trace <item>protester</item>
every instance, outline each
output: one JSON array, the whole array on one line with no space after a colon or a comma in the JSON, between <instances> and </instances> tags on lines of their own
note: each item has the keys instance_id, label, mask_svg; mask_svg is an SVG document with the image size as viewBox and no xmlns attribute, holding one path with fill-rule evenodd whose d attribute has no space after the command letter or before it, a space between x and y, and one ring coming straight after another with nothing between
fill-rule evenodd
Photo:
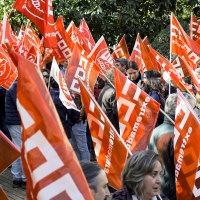
<instances>
[{"instance_id":1,"label":"protester","mask_svg":"<svg viewBox=\"0 0 200 200\"><path fill-rule=\"evenodd\" d=\"M159 155L163 161L164 165L164 174L162 178L161 190L163 194L167 196L170 200L175 200L176 198L175 176L174 159L174 148L173 144L174 132L174 126L173 122L171 122L175 120L175 113L177 101L177 94L170 94L167 99L165 105L165 112L169 117L172 121L170 121L165 115L163 124L155 128L150 139L149 143L148 148L159 154ZM196 103L194 98L189 95L190 94L184 92L183 94L188 101L194 109Z\"/></svg>"},{"instance_id":2,"label":"protester","mask_svg":"<svg viewBox=\"0 0 200 200\"><path fill-rule=\"evenodd\" d=\"M119 70L125 75L126 75L126 71L128 66L128 60L124 58L118 58L115 62L115 67Z\"/></svg>"},{"instance_id":3,"label":"protester","mask_svg":"<svg viewBox=\"0 0 200 200\"><path fill-rule=\"evenodd\" d=\"M59 65L59 67L63 77L64 77L66 69L67 69L68 65L68 61L69 60L65 61Z\"/></svg>"},{"instance_id":4,"label":"protester","mask_svg":"<svg viewBox=\"0 0 200 200\"><path fill-rule=\"evenodd\" d=\"M21 123L20 116L19 116L16 104L17 97L16 99L17 91L17 81L16 79L10 88L6 93L5 108L6 115L5 122L11 135L12 141L18 149L21 149L21 136L22 132L21 127ZM17 160L12 163L11 173L13 174L13 188L17 188L22 187L24 190L26 187L26 178L23 171L23 167L22 165L21 158L20 156Z\"/></svg>"},{"instance_id":5,"label":"protester","mask_svg":"<svg viewBox=\"0 0 200 200\"><path fill-rule=\"evenodd\" d=\"M137 63L133 61L129 61L128 64L128 66L126 72L128 79L130 80L135 84L137 84L139 81L140 80L143 78L143 75L140 73Z\"/></svg>"},{"instance_id":6,"label":"protester","mask_svg":"<svg viewBox=\"0 0 200 200\"><path fill-rule=\"evenodd\" d=\"M5 89L2 87L0 87L0 106L1 104L0 109L0 129L11 141L11 137L9 132L6 126L5 121L5 103L6 89Z\"/></svg>"},{"instance_id":7,"label":"protester","mask_svg":"<svg viewBox=\"0 0 200 200\"><path fill-rule=\"evenodd\" d=\"M130 157L126 163L122 173L122 182L123 188L120 190L114 193L112 200L168 200L166 199L168 198L161 194L160 193L161 178L162 174L163 166L161 158L155 152L148 150L146 151L139 151L135 153Z\"/></svg>"},{"instance_id":8,"label":"protester","mask_svg":"<svg viewBox=\"0 0 200 200\"><path fill-rule=\"evenodd\" d=\"M86 121L86 116L84 106L80 95L75 93L73 94L74 98L74 101L77 107L80 111L80 116L72 128L73 134L72 132L71 139L71 144L76 154L79 161L84 160L90 160L90 155L87 144L86 131L87 122Z\"/></svg>"},{"instance_id":9,"label":"protester","mask_svg":"<svg viewBox=\"0 0 200 200\"><path fill-rule=\"evenodd\" d=\"M80 161L80 164L86 179L93 195L94 199L95 200L106 200L110 193L108 189L108 181L105 173L103 169L96 163L88 161Z\"/></svg>"},{"instance_id":10,"label":"protester","mask_svg":"<svg viewBox=\"0 0 200 200\"><path fill-rule=\"evenodd\" d=\"M200 79L200 68L196 68L195 72L198 79Z\"/></svg>"},{"instance_id":11,"label":"protester","mask_svg":"<svg viewBox=\"0 0 200 200\"><path fill-rule=\"evenodd\" d=\"M49 70L45 68L40 70L42 71L41 72L45 83L48 88L49 80Z\"/></svg>"},{"instance_id":12,"label":"protester","mask_svg":"<svg viewBox=\"0 0 200 200\"><path fill-rule=\"evenodd\" d=\"M50 90L50 94L51 96L57 111L66 134L69 140L71 138L72 132L72 127L76 122L79 118L80 117L80 113L77 111L73 109L68 109L64 106L59 97L59 87L57 83L54 79L55 78L51 77L50 82L51 89Z\"/></svg>"},{"instance_id":13,"label":"protester","mask_svg":"<svg viewBox=\"0 0 200 200\"><path fill-rule=\"evenodd\" d=\"M106 74L105 85L103 89L102 89L100 94L99 95L98 102L100 106L111 122L118 132L119 134L119 127L118 114L116 97L115 88L113 87L114 83L114 70L112 69L108 70L107 69L105 76Z\"/></svg>"},{"instance_id":14,"label":"protester","mask_svg":"<svg viewBox=\"0 0 200 200\"><path fill-rule=\"evenodd\" d=\"M197 92L196 97L196 105L194 109L199 118L200 118L200 96Z\"/></svg>"},{"instance_id":15,"label":"protester","mask_svg":"<svg viewBox=\"0 0 200 200\"><path fill-rule=\"evenodd\" d=\"M146 82L144 82L140 80L137 85L150 96L159 103L160 103L160 107L163 111L164 110L165 100L163 96L164 91L162 83L160 79L159 78L155 78L151 77L153 78L146 78ZM159 115L157 121L156 126L158 126L163 123L164 117L165 116L161 113L163 112L159 112Z\"/></svg>"}]
</instances>

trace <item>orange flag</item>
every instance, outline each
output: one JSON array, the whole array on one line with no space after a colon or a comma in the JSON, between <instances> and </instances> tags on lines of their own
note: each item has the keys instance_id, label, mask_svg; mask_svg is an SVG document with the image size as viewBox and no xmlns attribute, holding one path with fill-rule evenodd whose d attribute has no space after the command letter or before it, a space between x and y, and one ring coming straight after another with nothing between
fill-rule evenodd
<instances>
[{"instance_id":1,"label":"orange flag","mask_svg":"<svg viewBox=\"0 0 200 200\"><path fill-rule=\"evenodd\" d=\"M183 58L182 60L184 61L184 62L190 76L192 80L192 81L196 88L199 94L200 92L200 78L199 80L195 72L188 64L184 57Z\"/></svg>"},{"instance_id":2,"label":"orange flag","mask_svg":"<svg viewBox=\"0 0 200 200\"><path fill-rule=\"evenodd\" d=\"M32 46L29 50L26 56L27 59L32 62L36 64L37 64L37 54L36 50L34 46Z\"/></svg>"},{"instance_id":3,"label":"orange flag","mask_svg":"<svg viewBox=\"0 0 200 200\"><path fill-rule=\"evenodd\" d=\"M191 13L190 29L190 38L194 40L195 41L200 45L200 24L199 22L193 14Z\"/></svg>"},{"instance_id":4,"label":"orange flag","mask_svg":"<svg viewBox=\"0 0 200 200\"><path fill-rule=\"evenodd\" d=\"M170 51L171 53L179 55L180 57L184 56L187 61L188 62L189 62L193 69L196 69L196 66L199 61L200 63L200 46L193 40L187 35L181 26L176 18L172 13L171 15L171 24L170 43Z\"/></svg>"},{"instance_id":5,"label":"orange flag","mask_svg":"<svg viewBox=\"0 0 200 200\"><path fill-rule=\"evenodd\" d=\"M135 61L138 65L139 69L142 74L146 71L149 70L155 70L151 60L147 51L138 33L136 40L132 53L129 59L131 61Z\"/></svg>"},{"instance_id":6,"label":"orange flag","mask_svg":"<svg viewBox=\"0 0 200 200\"><path fill-rule=\"evenodd\" d=\"M32 28L31 29L30 23L28 23L25 30L23 35L23 39L22 43L25 49L28 51L32 48L30 47L34 47L36 50L39 49L41 54L43 53L43 46L41 44L40 38L38 36Z\"/></svg>"},{"instance_id":7,"label":"orange flag","mask_svg":"<svg viewBox=\"0 0 200 200\"><path fill-rule=\"evenodd\" d=\"M68 199L78 199L82 200L86 199L91 200L92 198L91 193L81 169L76 156L67 138L52 100L41 76L41 72L38 70L37 66L20 56L19 56L18 66L19 72L17 96L17 106L20 116L22 124L22 161L24 170L27 180L27 195L28 199L32 200L55 199L53 200Z\"/></svg>"},{"instance_id":8,"label":"orange flag","mask_svg":"<svg viewBox=\"0 0 200 200\"><path fill-rule=\"evenodd\" d=\"M68 27L67 26L66 32L70 37L74 44L77 43L82 46L83 49L89 54L91 50L89 46L88 45L88 40L83 36L75 25L73 21L71 21L71 22Z\"/></svg>"},{"instance_id":9,"label":"orange flag","mask_svg":"<svg viewBox=\"0 0 200 200\"><path fill-rule=\"evenodd\" d=\"M184 82L179 74L176 70L174 66L163 56L156 51L150 46L148 46L149 49L152 54L156 59L158 63L162 66L163 70L165 70L174 82L181 90L185 91L186 89L184 85Z\"/></svg>"},{"instance_id":10,"label":"orange flag","mask_svg":"<svg viewBox=\"0 0 200 200\"><path fill-rule=\"evenodd\" d=\"M94 60L96 64L100 67L103 72L104 73L113 66L114 62L113 64L113 59L110 53L107 45L105 40L103 36L102 36L96 44L95 46L92 50L88 56L90 58Z\"/></svg>"},{"instance_id":11,"label":"orange flag","mask_svg":"<svg viewBox=\"0 0 200 200\"><path fill-rule=\"evenodd\" d=\"M52 5L52 1L50 0L37 1L27 0L16 0L15 4L14 4L13 8L20 12L33 22L38 29L44 37L44 46L50 48L56 48L57 46L55 29L54 25L53 10Z\"/></svg>"},{"instance_id":12,"label":"orange flag","mask_svg":"<svg viewBox=\"0 0 200 200\"><path fill-rule=\"evenodd\" d=\"M94 93L94 86L97 80L98 74L99 76L100 69L94 62L91 58L88 58L88 55L82 48L78 43L76 43L73 51L71 59L66 71L65 78L67 85L69 89L75 92L80 93L80 89L78 81L78 77L79 78L86 84L89 89L91 93Z\"/></svg>"},{"instance_id":13,"label":"orange flag","mask_svg":"<svg viewBox=\"0 0 200 200\"><path fill-rule=\"evenodd\" d=\"M54 48L52 54L51 53L52 59L54 55L55 57L57 62L60 63L61 63L67 60L71 57L74 46L74 44L69 36L66 32L65 30L62 16L59 16L56 22L56 30L57 44L57 48Z\"/></svg>"},{"instance_id":14,"label":"orange flag","mask_svg":"<svg viewBox=\"0 0 200 200\"><path fill-rule=\"evenodd\" d=\"M90 50L90 52L95 45L95 42L90 31L88 26L85 20L86 19L82 19L79 26L79 31L84 38L85 38L86 42L87 45Z\"/></svg>"},{"instance_id":15,"label":"orange flag","mask_svg":"<svg viewBox=\"0 0 200 200\"><path fill-rule=\"evenodd\" d=\"M8 139L2 131L0 131L0 173L1 173L8 167L18 158L20 157L21 153L19 149Z\"/></svg>"},{"instance_id":16,"label":"orange flag","mask_svg":"<svg viewBox=\"0 0 200 200\"><path fill-rule=\"evenodd\" d=\"M79 32L76 26L72 20L69 25L66 30L66 31L69 35L74 44L77 43L80 45L81 45L81 41L82 43Z\"/></svg>"},{"instance_id":17,"label":"orange flag","mask_svg":"<svg viewBox=\"0 0 200 200\"><path fill-rule=\"evenodd\" d=\"M133 153L137 151L144 150L146 149L152 132L155 126L159 112L160 106L158 102L153 99L128 79L118 70L114 69L115 82L118 113L120 130L120 134L124 140L127 146L131 151Z\"/></svg>"},{"instance_id":18,"label":"orange flag","mask_svg":"<svg viewBox=\"0 0 200 200\"><path fill-rule=\"evenodd\" d=\"M4 12L4 16L2 30L2 42L0 43L4 43L5 38L6 39L12 44L17 44L18 40L17 41L17 36L14 34L10 24L9 23L6 15Z\"/></svg>"},{"instance_id":19,"label":"orange flag","mask_svg":"<svg viewBox=\"0 0 200 200\"><path fill-rule=\"evenodd\" d=\"M194 186L195 178L197 175L197 169L199 164L200 146L195 144L200 144L200 121L193 109L178 89L177 94L178 95L177 102L175 124L174 150L175 168L176 192L177 200L190 199L196 199L195 196L199 196L199 187ZM192 191L194 196L192 197Z\"/></svg>"},{"instance_id":20,"label":"orange flag","mask_svg":"<svg viewBox=\"0 0 200 200\"><path fill-rule=\"evenodd\" d=\"M4 87L5 89L9 89L12 84L17 77L18 75L17 69L15 65L13 63L11 59L8 54L4 51L4 50L0 45L0 86Z\"/></svg>"},{"instance_id":21,"label":"orange flag","mask_svg":"<svg viewBox=\"0 0 200 200\"><path fill-rule=\"evenodd\" d=\"M1 186L0 187L0 194L1 200L9 200L7 196L3 190Z\"/></svg>"},{"instance_id":22,"label":"orange flag","mask_svg":"<svg viewBox=\"0 0 200 200\"><path fill-rule=\"evenodd\" d=\"M130 56L129 53L125 38L125 35L123 35L123 36L119 43L116 47L112 54L113 59L115 60L119 58L124 58L129 59Z\"/></svg>"},{"instance_id":23,"label":"orange flag","mask_svg":"<svg viewBox=\"0 0 200 200\"><path fill-rule=\"evenodd\" d=\"M177 56L176 58L172 63L172 64L176 70L178 74L179 74L181 78L185 78L185 77L189 76L189 74L186 65L185 67L185 62L183 61L181 57Z\"/></svg>"},{"instance_id":24,"label":"orange flag","mask_svg":"<svg viewBox=\"0 0 200 200\"><path fill-rule=\"evenodd\" d=\"M157 62L155 58L151 53L148 47L149 44L150 46L150 43L147 37L145 37L142 42L143 42L144 46L145 46L146 50L149 54L149 56L151 60L154 67L154 70L160 73L161 71L161 67L159 63Z\"/></svg>"},{"instance_id":25,"label":"orange flag","mask_svg":"<svg viewBox=\"0 0 200 200\"><path fill-rule=\"evenodd\" d=\"M107 176L109 184L110 185L117 190L122 188L121 179L121 173L124 167L126 160L127 155L127 151L124 143L113 126L96 101L93 96L88 90L83 82L79 81L80 88L81 90L81 94L85 108L86 113L92 139L94 146L96 156L99 164L104 170Z\"/></svg>"}]
</instances>

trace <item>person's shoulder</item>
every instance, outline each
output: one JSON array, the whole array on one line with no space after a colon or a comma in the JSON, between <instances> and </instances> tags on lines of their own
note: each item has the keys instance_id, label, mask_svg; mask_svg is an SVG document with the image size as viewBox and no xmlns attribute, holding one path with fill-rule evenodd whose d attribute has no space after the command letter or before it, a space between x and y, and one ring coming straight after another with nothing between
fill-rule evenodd
<instances>
[{"instance_id":1,"label":"person's shoulder","mask_svg":"<svg viewBox=\"0 0 200 200\"><path fill-rule=\"evenodd\" d=\"M123 188L120 190L116 191L113 195L111 200L132 200L131 194L130 193L127 188Z\"/></svg>"},{"instance_id":2,"label":"person's shoulder","mask_svg":"<svg viewBox=\"0 0 200 200\"><path fill-rule=\"evenodd\" d=\"M157 200L169 200L165 195L161 194L155 197L157 197Z\"/></svg>"}]
</instances>

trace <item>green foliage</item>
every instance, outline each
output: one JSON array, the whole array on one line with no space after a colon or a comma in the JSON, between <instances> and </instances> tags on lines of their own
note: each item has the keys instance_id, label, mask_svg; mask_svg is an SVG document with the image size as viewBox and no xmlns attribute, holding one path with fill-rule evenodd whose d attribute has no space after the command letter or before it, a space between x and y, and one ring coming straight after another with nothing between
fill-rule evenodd
<instances>
[{"instance_id":1,"label":"green foliage","mask_svg":"<svg viewBox=\"0 0 200 200\"><path fill-rule=\"evenodd\" d=\"M153 42L151 44L153 48L165 57L165 58L170 59L170 25L169 25L164 29L155 37ZM189 35L189 23L185 22L187 21L180 20L182 21L179 21L185 32Z\"/></svg>"},{"instance_id":2,"label":"green foliage","mask_svg":"<svg viewBox=\"0 0 200 200\"><path fill-rule=\"evenodd\" d=\"M58 16L62 15L65 23L66 28L72 20L78 27L80 22L83 17L85 19L92 33L96 42L103 34L110 47L118 43L122 36L125 34L127 43L131 53L134 44L138 32L143 39L146 35L151 43L158 34L170 24L169 14L170 15L172 11L179 20L181 19L189 23L190 13L192 10L197 17L200 12L198 0L167 0L163 1L157 0L136 0L132 1L124 0L57 0L53 1L54 15L55 21ZM23 24L26 24L26 18L15 10L10 17L10 22L15 30ZM3 10L5 9L8 15L15 0L3 0L0 4L0 19L3 19Z\"/></svg>"}]
</instances>

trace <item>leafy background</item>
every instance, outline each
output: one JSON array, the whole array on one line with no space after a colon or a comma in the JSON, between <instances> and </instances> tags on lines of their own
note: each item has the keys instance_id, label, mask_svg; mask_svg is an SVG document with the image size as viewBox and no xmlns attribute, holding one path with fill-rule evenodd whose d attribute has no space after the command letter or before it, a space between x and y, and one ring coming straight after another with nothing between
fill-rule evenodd
<instances>
[{"instance_id":1,"label":"leafy background","mask_svg":"<svg viewBox=\"0 0 200 200\"><path fill-rule=\"evenodd\" d=\"M115 44L116 45L124 34L126 35L126 39L129 50L131 52L134 45L137 34L139 32L142 39L147 36L153 47L162 54L167 57L169 57L169 33L170 15L172 11L180 22L186 31L188 31L191 12L193 12L197 18L200 16L200 0L167 0L163 1L157 0L133 0L135 1L127 0L58 0L54 1L53 0L54 16L55 21L61 14L63 17L66 29L72 19L77 26L79 26L80 21L83 17L85 19L91 31L95 41L97 41L103 34L111 50ZM22 24L26 25L27 20L23 15L16 11L13 11L10 16L9 20L14 30L18 31ZM0 20L3 19L3 16L4 10L8 16L15 1L11 0L0 0Z\"/></svg>"}]
</instances>

